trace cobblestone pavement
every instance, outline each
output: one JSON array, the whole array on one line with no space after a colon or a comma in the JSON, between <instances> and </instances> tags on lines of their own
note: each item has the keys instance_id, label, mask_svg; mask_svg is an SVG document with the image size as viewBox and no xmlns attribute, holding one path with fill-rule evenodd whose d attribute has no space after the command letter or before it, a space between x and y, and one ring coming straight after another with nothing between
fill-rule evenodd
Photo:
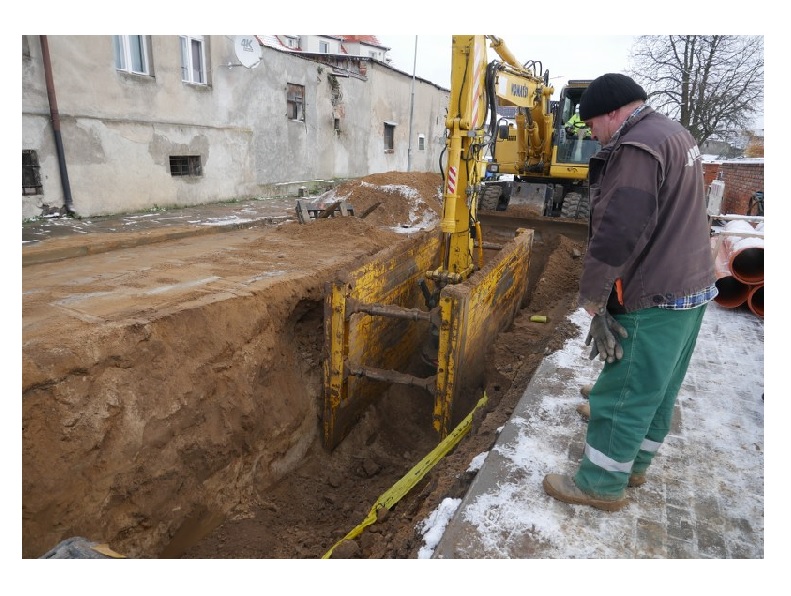
<instances>
[{"instance_id":1,"label":"cobblestone pavement","mask_svg":"<svg viewBox=\"0 0 791 596\"><path fill-rule=\"evenodd\" d=\"M565 504L544 494L541 481L546 473L574 474L583 451L586 425L574 408L583 401L578 387L594 380L598 370L583 354L587 317L582 310L571 316L580 327L580 337L569 340L567 347L545 359L482 466L439 541L432 558L609 558L717 559L764 558L764 322L747 309L726 309L713 302L707 309L692 362L676 404L673 427L649 472L646 485L626 491L631 502L621 511L609 513L586 506Z\"/></svg>"}]
</instances>

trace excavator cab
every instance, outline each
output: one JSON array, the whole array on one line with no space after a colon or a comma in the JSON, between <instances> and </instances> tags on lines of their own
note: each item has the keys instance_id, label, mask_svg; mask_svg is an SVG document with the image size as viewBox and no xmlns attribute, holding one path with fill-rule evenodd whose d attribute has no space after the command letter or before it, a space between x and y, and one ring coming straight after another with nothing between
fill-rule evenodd
<instances>
[{"instance_id":1,"label":"excavator cab","mask_svg":"<svg viewBox=\"0 0 791 596\"><path fill-rule=\"evenodd\" d=\"M553 153L553 164L576 164L586 167L590 159L600 148L600 143L592 138L590 129L586 126L579 116L579 105L582 94L590 81L571 81L561 91L560 99L555 103L555 124L553 134L555 145Z\"/></svg>"}]
</instances>

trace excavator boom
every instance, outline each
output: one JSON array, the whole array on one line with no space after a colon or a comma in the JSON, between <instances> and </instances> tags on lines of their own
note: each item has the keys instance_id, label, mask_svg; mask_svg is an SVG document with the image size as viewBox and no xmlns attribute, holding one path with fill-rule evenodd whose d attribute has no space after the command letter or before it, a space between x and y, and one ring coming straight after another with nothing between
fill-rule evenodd
<instances>
[{"instance_id":1,"label":"excavator boom","mask_svg":"<svg viewBox=\"0 0 791 596\"><path fill-rule=\"evenodd\" d=\"M518 230L513 242L507 243L496 256L484 263L482 230L477 214L493 131L487 128L492 85L504 85L503 98L519 107L526 122L524 143L526 159L530 159L532 127L545 125L535 117L549 104L542 80L529 69L523 69L500 39L493 36L453 36L451 51L451 87L446 125L446 174L444 179L442 216L438 229L414 236L411 244L396 246L372 258L369 263L327 285L325 296L325 341L327 357L324 364L325 395L323 417L325 447L332 449L344 438L364 410L382 396L389 384L405 384L430 395L434 402L432 424L441 439L446 437L453 427L479 401L484 374L484 357L497 333L511 325L526 291L533 230ZM507 63L494 68L487 62L487 40ZM429 374L418 375L411 369L418 354Z\"/></svg>"}]
</instances>

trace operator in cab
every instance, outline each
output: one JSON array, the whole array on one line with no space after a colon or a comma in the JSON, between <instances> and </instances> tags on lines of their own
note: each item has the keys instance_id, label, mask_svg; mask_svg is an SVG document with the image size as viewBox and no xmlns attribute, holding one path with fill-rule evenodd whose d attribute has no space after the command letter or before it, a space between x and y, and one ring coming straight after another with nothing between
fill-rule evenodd
<instances>
[{"instance_id":1,"label":"operator in cab","mask_svg":"<svg viewBox=\"0 0 791 596\"><path fill-rule=\"evenodd\" d=\"M567 122L564 125L567 135L572 138L591 139L591 132L590 128L586 126L585 122L581 118L579 114L579 103L575 108L574 112Z\"/></svg>"}]
</instances>

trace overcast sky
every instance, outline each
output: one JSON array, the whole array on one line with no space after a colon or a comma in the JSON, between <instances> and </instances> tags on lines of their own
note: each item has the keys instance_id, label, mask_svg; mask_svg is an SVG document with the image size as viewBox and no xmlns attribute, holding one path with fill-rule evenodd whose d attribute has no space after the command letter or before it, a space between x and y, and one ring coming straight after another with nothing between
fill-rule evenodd
<instances>
[{"instance_id":1,"label":"overcast sky","mask_svg":"<svg viewBox=\"0 0 791 596\"><path fill-rule=\"evenodd\" d=\"M628 68L629 52L635 36L523 35L511 37L503 35L501 39L519 62L540 61L544 70L549 70L550 82L556 89L553 99L557 99L561 87L568 79L592 79L607 72L623 72ZM390 49L387 56L392 60L391 66L411 74L418 76L447 88L450 84L452 35L378 35L379 42ZM487 45L487 63L500 56Z\"/></svg>"},{"instance_id":2,"label":"overcast sky","mask_svg":"<svg viewBox=\"0 0 791 596\"><path fill-rule=\"evenodd\" d=\"M544 70L549 70L550 82L556 89L552 99L558 99L561 87L570 79L593 79L607 72L625 73L630 66L630 50L638 36L626 35L499 35L518 62L540 61ZM450 82L452 35L376 35L381 44L389 48L388 54L392 66L409 74L413 74L449 89ZM494 59L500 59L498 53L487 44L487 63ZM762 114L757 117L754 127L764 129L764 119Z\"/></svg>"}]
</instances>

